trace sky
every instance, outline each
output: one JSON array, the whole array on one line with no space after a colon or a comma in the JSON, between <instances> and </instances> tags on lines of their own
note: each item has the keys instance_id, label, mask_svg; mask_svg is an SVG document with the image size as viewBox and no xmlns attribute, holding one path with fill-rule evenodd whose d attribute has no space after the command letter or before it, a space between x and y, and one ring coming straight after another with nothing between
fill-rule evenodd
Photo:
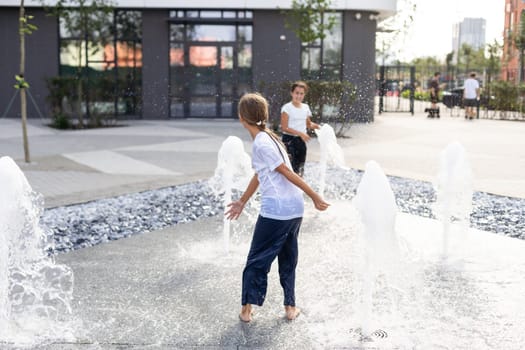
<instances>
[{"instance_id":1,"label":"sky","mask_svg":"<svg viewBox=\"0 0 525 350\"><path fill-rule=\"evenodd\" d=\"M501 44L504 25L504 18L505 0L415 0L416 10L413 22L404 40L398 40L397 44L399 51L397 58L403 61L408 61L415 57L428 56L434 56L443 60L447 53L452 52L452 28L454 23L461 22L465 17L474 18L484 18L486 22L486 43L492 43L496 38ZM398 0L398 4L402 4L404 0Z\"/></svg>"}]
</instances>

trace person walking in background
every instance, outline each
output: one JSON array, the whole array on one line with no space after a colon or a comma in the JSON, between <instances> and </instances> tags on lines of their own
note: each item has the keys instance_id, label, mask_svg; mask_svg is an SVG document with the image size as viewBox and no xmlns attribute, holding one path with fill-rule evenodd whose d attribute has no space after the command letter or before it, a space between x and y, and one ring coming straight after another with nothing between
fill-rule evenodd
<instances>
[{"instance_id":1,"label":"person walking in background","mask_svg":"<svg viewBox=\"0 0 525 350\"><path fill-rule=\"evenodd\" d=\"M307 84L302 81L297 81L292 84L291 89L291 94L292 100L284 105L281 110L281 129L283 133L282 140L285 145L291 161L293 171L302 177L303 176L307 150L306 144L310 139L306 129L320 129L319 125L311 121L312 114L308 104L302 103L307 92L308 88Z\"/></svg>"},{"instance_id":2,"label":"person walking in background","mask_svg":"<svg viewBox=\"0 0 525 350\"><path fill-rule=\"evenodd\" d=\"M258 94L246 94L240 99L238 108L240 122L253 138L252 155L252 163L255 173L245 191L239 200L228 204L229 209L225 214L228 220L238 219L246 203L259 187L261 194L260 212L255 225L252 241L242 279L242 308L239 316L242 321L249 323L252 319L252 304L262 306L265 299L267 287L267 277L273 260L278 256L280 282L284 292L284 304L286 319L293 320L301 313L295 302L295 274L298 257L298 236L304 210L303 191L311 198L316 209L323 211L329 206L302 178L292 171L290 161L281 142L266 126L268 118L268 104L265 98Z\"/></svg>"},{"instance_id":3,"label":"person walking in background","mask_svg":"<svg viewBox=\"0 0 525 350\"><path fill-rule=\"evenodd\" d=\"M469 77L464 83L464 88L463 95L465 111L465 118L471 120L473 119L476 114L476 110L480 95L480 89L479 82L475 79L476 75L473 71Z\"/></svg>"},{"instance_id":4,"label":"person walking in background","mask_svg":"<svg viewBox=\"0 0 525 350\"><path fill-rule=\"evenodd\" d=\"M439 93L440 89L439 82L440 74L439 72L435 72L433 77L430 82L429 86L430 94L431 108L424 110L429 113L427 117L432 118L436 117L440 119L439 108L437 104L439 101Z\"/></svg>"}]
</instances>

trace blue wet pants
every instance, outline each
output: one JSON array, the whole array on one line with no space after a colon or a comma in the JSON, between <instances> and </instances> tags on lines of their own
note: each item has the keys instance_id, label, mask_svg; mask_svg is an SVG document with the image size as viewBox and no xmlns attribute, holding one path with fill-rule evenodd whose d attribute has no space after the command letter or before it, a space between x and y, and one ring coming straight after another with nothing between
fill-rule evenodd
<instances>
[{"instance_id":1,"label":"blue wet pants","mask_svg":"<svg viewBox=\"0 0 525 350\"><path fill-rule=\"evenodd\" d=\"M280 282L284 292L284 305L295 306L295 271L298 259L298 243L297 239L302 220L302 218L296 218L288 220L279 220L266 218L259 216L256 223L252 241L245 268L243 272L242 293L242 305L253 304L261 306L265 299L267 288L267 276L270 270L272 263L277 256L278 258Z\"/></svg>"}]
</instances>

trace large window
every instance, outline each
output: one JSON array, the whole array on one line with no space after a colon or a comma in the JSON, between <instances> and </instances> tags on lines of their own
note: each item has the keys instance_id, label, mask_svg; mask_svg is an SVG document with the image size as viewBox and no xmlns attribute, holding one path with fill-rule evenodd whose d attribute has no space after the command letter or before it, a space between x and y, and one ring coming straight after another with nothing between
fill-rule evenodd
<instances>
[{"instance_id":1,"label":"large window","mask_svg":"<svg viewBox=\"0 0 525 350\"><path fill-rule=\"evenodd\" d=\"M137 116L141 114L142 103L141 99L142 75L142 14L138 11L128 11L118 10L107 15L97 16L97 21L102 23L99 30L91 30L88 20L85 28L74 23L81 23L78 19L79 13L74 11L69 12L73 20L60 19L60 75L65 76L74 76L83 81L84 104L83 108L86 113L133 115Z\"/></svg>"},{"instance_id":2,"label":"large window","mask_svg":"<svg viewBox=\"0 0 525 350\"><path fill-rule=\"evenodd\" d=\"M250 11L197 11L187 10L185 11L170 11L170 113L172 117L224 117L229 118L236 117L236 106L239 96L252 88L252 28Z\"/></svg>"},{"instance_id":3,"label":"large window","mask_svg":"<svg viewBox=\"0 0 525 350\"><path fill-rule=\"evenodd\" d=\"M327 22L331 16L335 20L335 24L330 32L326 32L324 38L309 44L303 43L301 51L301 73L303 79L341 80L342 54L342 15L339 11L335 13L327 13L324 15L323 22Z\"/></svg>"}]
</instances>

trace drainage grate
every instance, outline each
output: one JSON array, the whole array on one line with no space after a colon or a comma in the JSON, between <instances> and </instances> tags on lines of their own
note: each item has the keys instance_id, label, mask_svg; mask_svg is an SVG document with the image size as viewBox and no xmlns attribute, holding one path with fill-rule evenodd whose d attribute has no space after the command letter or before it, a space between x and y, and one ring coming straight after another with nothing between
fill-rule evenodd
<instances>
[{"instance_id":1,"label":"drainage grate","mask_svg":"<svg viewBox=\"0 0 525 350\"><path fill-rule=\"evenodd\" d=\"M361 328L353 328L349 330L350 333L354 333L358 337L359 341L366 342L372 342L374 338L381 339L387 338L389 334L385 331L380 329L376 330L369 335L363 335L362 330Z\"/></svg>"},{"instance_id":2,"label":"drainage grate","mask_svg":"<svg viewBox=\"0 0 525 350\"><path fill-rule=\"evenodd\" d=\"M388 333L386 331L379 329L375 331L371 334L372 337L379 338L386 338L388 337Z\"/></svg>"}]
</instances>

